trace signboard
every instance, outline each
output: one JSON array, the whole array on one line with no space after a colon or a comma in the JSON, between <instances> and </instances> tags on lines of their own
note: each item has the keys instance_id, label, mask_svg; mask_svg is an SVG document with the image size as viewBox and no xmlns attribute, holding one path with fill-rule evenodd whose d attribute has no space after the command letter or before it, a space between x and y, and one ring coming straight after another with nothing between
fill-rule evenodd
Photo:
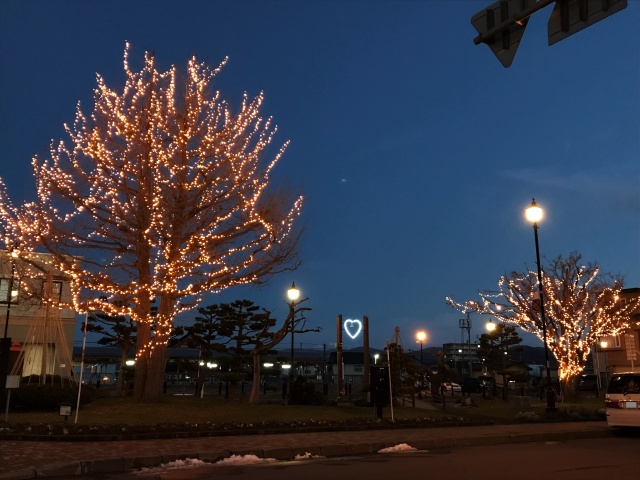
<instances>
[{"instance_id":1,"label":"signboard","mask_svg":"<svg viewBox=\"0 0 640 480\"><path fill-rule=\"evenodd\" d=\"M6 377L5 388L8 389L15 389L19 388L20 382L20 375L7 375Z\"/></svg>"},{"instance_id":2,"label":"signboard","mask_svg":"<svg viewBox=\"0 0 640 480\"><path fill-rule=\"evenodd\" d=\"M633 334L625 334L625 345L627 360L635 361L637 358L635 338Z\"/></svg>"},{"instance_id":3,"label":"signboard","mask_svg":"<svg viewBox=\"0 0 640 480\"><path fill-rule=\"evenodd\" d=\"M555 6L548 23L548 43L551 45L605 18L626 8L628 0L499 0L475 14L471 19L472 24L479 34L474 40L475 45L484 43L488 45L504 67L509 67L514 58L530 16L539 10L555 2Z\"/></svg>"},{"instance_id":4,"label":"signboard","mask_svg":"<svg viewBox=\"0 0 640 480\"><path fill-rule=\"evenodd\" d=\"M565 0L561 1L557 1L551 16L548 22L548 44L552 45L611 15L620 11L627 7L627 0Z\"/></svg>"},{"instance_id":5,"label":"signboard","mask_svg":"<svg viewBox=\"0 0 640 480\"><path fill-rule=\"evenodd\" d=\"M522 19L516 22L511 20L517 12L522 10L522 0L502 0L495 3L477 13L472 17L471 22L482 38L482 34L489 34L489 38L480 41L488 45L504 67L510 66L514 58L528 22L528 17ZM490 33L497 29L493 34Z\"/></svg>"}]
</instances>

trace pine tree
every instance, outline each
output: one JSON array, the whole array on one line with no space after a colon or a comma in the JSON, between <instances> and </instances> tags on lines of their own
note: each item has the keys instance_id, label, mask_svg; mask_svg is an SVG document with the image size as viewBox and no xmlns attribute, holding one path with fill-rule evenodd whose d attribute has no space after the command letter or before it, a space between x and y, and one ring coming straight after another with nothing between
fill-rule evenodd
<instances>
[{"instance_id":1,"label":"pine tree","mask_svg":"<svg viewBox=\"0 0 640 480\"><path fill-rule=\"evenodd\" d=\"M128 44L124 54L125 86L121 92L109 88L102 77L98 75L92 114L85 115L78 104L74 125L65 127L71 143L52 143L48 159L34 158L33 163L38 199L15 208L0 181L0 237L5 246L19 244L25 252L41 249L52 254L54 265L71 279L75 308L79 311L101 310L107 314L129 316L137 325L134 394L138 400L159 401L167 358L167 343L175 316L197 306L205 295L238 284L263 282L273 274L298 267L297 247L300 231L293 227L303 201L284 188L272 188L270 174L287 145L275 150L270 146L276 130L271 120L260 117L263 94L251 99L246 94L235 114L217 92L211 93L211 82L222 66L212 70L192 57L183 76L173 67L163 73L157 69L155 57L146 52L141 70L131 69ZM122 306L99 299L103 297L124 299ZM158 301L158 316L149 315L153 301Z\"/></svg>"},{"instance_id":2,"label":"pine tree","mask_svg":"<svg viewBox=\"0 0 640 480\"><path fill-rule=\"evenodd\" d=\"M124 387L124 377L125 371L123 367L129 357L131 351L135 345L135 337L136 327L129 317L121 315L109 315L102 312L97 312L93 311L88 315L87 320L86 331L95 333L102 336L96 342L101 345L110 345L115 346L121 349L120 368L117 375L116 382L116 396L122 396L125 394Z\"/></svg>"},{"instance_id":3,"label":"pine tree","mask_svg":"<svg viewBox=\"0 0 640 480\"><path fill-rule=\"evenodd\" d=\"M514 326L502 323L498 323L493 330L480 336L479 345L476 352L478 357L482 359L483 363L492 374L494 381L496 380L496 374L502 375L503 395L503 399L507 400L508 382L507 368L514 363L513 354L522 351L521 343L522 339L518 334Z\"/></svg>"}]
</instances>

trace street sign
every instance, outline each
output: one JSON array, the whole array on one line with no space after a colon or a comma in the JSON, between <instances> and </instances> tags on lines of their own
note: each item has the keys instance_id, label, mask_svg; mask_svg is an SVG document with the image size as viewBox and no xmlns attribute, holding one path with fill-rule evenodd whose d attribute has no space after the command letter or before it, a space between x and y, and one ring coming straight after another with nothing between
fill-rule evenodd
<instances>
[{"instance_id":1,"label":"street sign","mask_svg":"<svg viewBox=\"0 0 640 480\"><path fill-rule=\"evenodd\" d=\"M637 358L636 351L635 338L633 334L625 334L625 348L626 352L627 360L635 361Z\"/></svg>"},{"instance_id":2,"label":"street sign","mask_svg":"<svg viewBox=\"0 0 640 480\"><path fill-rule=\"evenodd\" d=\"M512 63L528 22L529 16L555 2L556 4L548 23L548 43L551 45L609 16L626 8L628 0L499 0L474 15L471 19L472 24L479 34L474 40L474 44L484 43L489 46L504 67L509 67Z\"/></svg>"},{"instance_id":3,"label":"street sign","mask_svg":"<svg viewBox=\"0 0 640 480\"><path fill-rule=\"evenodd\" d=\"M517 21L513 20L514 16L522 10L522 5L528 1L526 0L500 0L474 15L470 21L479 34L479 43L486 43L491 49L504 67L509 67L512 63L528 22L528 17Z\"/></svg>"},{"instance_id":4,"label":"street sign","mask_svg":"<svg viewBox=\"0 0 640 480\"><path fill-rule=\"evenodd\" d=\"M626 8L627 6L627 0L558 0L548 22L548 44L552 45L565 38L605 18Z\"/></svg>"}]
</instances>

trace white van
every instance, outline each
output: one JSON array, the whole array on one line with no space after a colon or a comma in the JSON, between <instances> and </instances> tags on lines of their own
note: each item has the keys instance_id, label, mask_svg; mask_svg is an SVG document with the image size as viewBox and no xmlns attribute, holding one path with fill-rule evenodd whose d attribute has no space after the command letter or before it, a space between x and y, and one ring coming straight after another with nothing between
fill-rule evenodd
<instances>
[{"instance_id":1,"label":"white van","mask_svg":"<svg viewBox=\"0 0 640 480\"><path fill-rule=\"evenodd\" d=\"M608 425L616 427L640 427L640 372L633 373L616 373L612 375L605 397L606 415Z\"/></svg>"}]
</instances>

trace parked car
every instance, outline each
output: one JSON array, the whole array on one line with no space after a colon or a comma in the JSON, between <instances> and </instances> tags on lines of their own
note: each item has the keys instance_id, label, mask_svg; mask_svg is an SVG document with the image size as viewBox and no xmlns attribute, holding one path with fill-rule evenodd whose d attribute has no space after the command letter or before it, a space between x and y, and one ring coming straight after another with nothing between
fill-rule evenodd
<instances>
[{"instance_id":1,"label":"parked car","mask_svg":"<svg viewBox=\"0 0 640 480\"><path fill-rule=\"evenodd\" d=\"M605 398L606 416L608 425L616 427L640 427L640 373L616 373L611 377Z\"/></svg>"},{"instance_id":2,"label":"parked car","mask_svg":"<svg viewBox=\"0 0 640 480\"><path fill-rule=\"evenodd\" d=\"M597 391L598 389L597 375L591 374L583 374L580 378L578 385L578 390L589 391Z\"/></svg>"},{"instance_id":3,"label":"parked car","mask_svg":"<svg viewBox=\"0 0 640 480\"><path fill-rule=\"evenodd\" d=\"M445 390L445 392L450 393L461 393L462 389L462 388L459 384L452 382L446 382L442 384Z\"/></svg>"}]
</instances>

